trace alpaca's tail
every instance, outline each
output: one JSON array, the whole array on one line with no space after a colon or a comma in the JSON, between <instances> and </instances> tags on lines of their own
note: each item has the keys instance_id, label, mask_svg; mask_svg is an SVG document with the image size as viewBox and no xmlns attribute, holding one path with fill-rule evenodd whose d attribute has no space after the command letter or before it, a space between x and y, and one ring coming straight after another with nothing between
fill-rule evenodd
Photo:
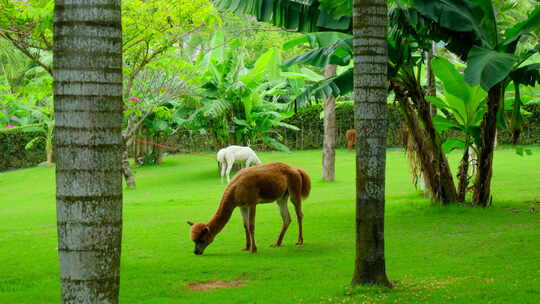
<instances>
[{"instance_id":1,"label":"alpaca's tail","mask_svg":"<svg viewBox=\"0 0 540 304\"><path fill-rule=\"evenodd\" d=\"M299 173L301 176L302 183L301 184L301 195L302 199L306 199L309 195L311 190L311 180L307 172L302 169L297 169Z\"/></svg>"}]
</instances>

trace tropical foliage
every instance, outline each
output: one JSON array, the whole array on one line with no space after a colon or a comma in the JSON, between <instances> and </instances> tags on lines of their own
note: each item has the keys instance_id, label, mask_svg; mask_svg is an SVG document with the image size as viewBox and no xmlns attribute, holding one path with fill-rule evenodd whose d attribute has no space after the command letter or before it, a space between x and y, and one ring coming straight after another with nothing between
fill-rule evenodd
<instances>
[{"instance_id":1,"label":"tropical foliage","mask_svg":"<svg viewBox=\"0 0 540 304\"><path fill-rule=\"evenodd\" d=\"M213 50L204 67L203 81L201 98L195 106L195 112L186 117L184 123L191 128L202 130L210 130L216 138L225 143L234 144L253 145L263 143L280 150L289 150L279 142L280 135L276 132L278 127L297 128L281 121L292 114L292 109L287 102L279 98L287 92L289 86L286 77L301 77L303 74L287 74L281 71L280 67L281 57L280 51L276 49L270 49L257 59L252 68L248 68L245 63L246 54L241 41L237 40L230 43L230 49L220 46ZM218 45L223 37L218 32L213 39L213 43Z\"/></svg>"}]
</instances>

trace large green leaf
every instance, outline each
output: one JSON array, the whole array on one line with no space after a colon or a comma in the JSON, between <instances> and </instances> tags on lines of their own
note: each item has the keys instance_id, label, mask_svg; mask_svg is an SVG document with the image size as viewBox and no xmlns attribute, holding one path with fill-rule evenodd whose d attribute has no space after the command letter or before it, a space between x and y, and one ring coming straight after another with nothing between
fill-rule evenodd
<instances>
[{"instance_id":1,"label":"large green leaf","mask_svg":"<svg viewBox=\"0 0 540 304\"><path fill-rule=\"evenodd\" d=\"M443 143L442 147L445 153L448 153L456 149L461 149L465 148L465 144L462 140L454 138L449 138Z\"/></svg>"},{"instance_id":2,"label":"large green leaf","mask_svg":"<svg viewBox=\"0 0 540 304\"><path fill-rule=\"evenodd\" d=\"M315 82L324 80L325 77L319 74L312 70L305 67L301 67L303 68L298 69L298 72L282 72L282 75L288 78L289 79L301 79Z\"/></svg>"},{"instance_id":3,"label":"large green leaf","mask_svg":"<svg viewBox=\"0 0 540 304\"><path fill-rule=\"evenodd\" d=\"M270 80L279 80L281 71L279 67L281 63L281 55L279 51L274 48L271 48L260 56L255 63L253 69L250 70L245 74L240 77L241 81L248 86L259 83L263 78Z\"/></svg>"},{"instance_id":4,"label":"large green leaf","mask_svg":"<svg viewBox=\"0 0 540 304\"><path fill-rule=\"evenodd\" d=\"M518 39L523 35L525 35L540 29L540 6L537 6L529 15L527 19L517 24L505 32L505 39L502 44L504 45L508 45Z\"/></svg>"},{"instance_id":5,"label":"large green leaf","mask_svg":"<svg viewBox=\"0 0 540 304\"><path fill-rule=\"evenodd\" d=\"M443 81L444 85L446 91L451 94L464 100L468 100L470 98L469 94L469 90L463 88L464 85L467 85L464 80L463 76L460 72L455 69L454 65L444 58L436 58L432 60L432 69L436 77Z\"/></svg>"},{"instance_id":6,"label":"large green leaf","mask_svg":"<svg viewBox=\"0 0 540 304\"><path fill-rule=\"evenodd\" d=\"M258 21L268 22L274 25L299 32L318 32L331 30L336 31L350 31L352 18L348 16L335 17L331 15L325 10L320 10L318 1L308 0L213 0L216 7L221 11L228 11L237 14L251 15L256 17Z\"/></svg>"},{"instance_id":7,"label":"large green leaf","mask_svg":"<svg viewBox=\"0 0 540 304\"><path fill-rule=\"evenodd\" d=\"M523 85L527 85L533 87L537 84L540 84L540 63L536 63L521 67L511 72L510 75L513 81Z\"/></svg>"},{"instance_id":8,"label":"large green leaf","mask_svg":"<svg viewBox=\"0 0 540 304\"><path fill-rule=\"evenodd\" d=\"M464 76L447 60L443 58L437 58L432 61L434 72L438 79L443 82L445 90L445 101L439 99L434 97L428 97L428 101L433 103L442 108L446 108L451 111L457 120L466 128L477 124L477 112L481 111L487 93L479 86L471 86L464 80Z\"/></svg>"},{"instance_id":9,"label":"large green leaf","mask_svg":"<svg viewBox=\"0 0 540 304\"><path fill-rule=\"evenodd\" d=\"M337 18L339 18L345 16L352 16L352 5L353 1L351 0L319 0L321 4L321 9L328 11L329 13Z\"/></svg>"},{"instance_id":10,"label":"large green leaf","mask_svg":"<svg viewBox=\"0 0 540 304\"><path fill-rule=\"evenodd\" d=\"M436 129L436 130L440 132L445 131L450 129L459 130L460 126L454 122L442 116L438 115L437 115L433 117L433 122Z\"/></svg>"},{"instance_id":11,"label":"large green leaf","mask_svg":"<svg viewBox=\"0 0 540 304\"><path fill-rule=\"evenodd\" d=\"M426 100L434 105L438 108L446 108L447 106L447 105L441 98L434 96L426 96Z\"/></svg>"},{"instance_id":12,"label":"large green leaf","mask_svg":"<svg viewBox=\"0 0 540 304\"><path fill-rule=\"evenodd\" d=\"M219 61L223 60L224 55L225 39L222 31L216 31L212 37L210 41L210 52L206 53L202 60L201 64L203 67L207 66L212 58L215 60Z\"/></svg>"},{"instance_id":13,"label":"large green leaf","mask_svg":"<svg viewBox=\"0 0 540 304\"><path fill-rule=\"evenodd\" d=\"M286 60L283 64L285 66L289 66L300 63L319 67L323 67L329 64L334 64L342 66L348 65L352 59L352 38L345 39L339 40L337 42L327 47L315 49Z\"/></svg>"},{"instance_id":14,"label":"large green leaf","mask_svg":"<svg viewBox=\"0 0 540 304\"><path fill-rule=\"evenodd\" d=\"M303 106L310 103L311 98L315 98L320 100L331 96L335 97L342 96L349 93L353 92L353 68L349 68L349 69L342 73L332 78L326 79L313 84L313 85L306 87L304 91L295 99L296 106Z\"/></svg>"},{"instance_id":15,"label":"large green leaf","mask_svg":"<svg viewBox=\"0 0 540 304\"><path fill-rule=\"evenodd\" d=\"M487 91L493 86L506 78L511 71L513 66L518 60L517 56L510 54L497 52L489 49L474 46L469 53L467 60L468 64L464 74L466 81L472 86L480 84L483 89Z\"/></svg>"},{"instance_id":16,"label":"large green leaf","mask_svg":"<svg viewBox=\"0 0 540 304\"><path fill-rule=\"evenodd\" d=\"M337 43L339 41L344 39L351 38L350 34L339 32L332 32L321 32L307 33L300 37L294 39L287 42L283 45L283 49L287 50L293 47L301 44L308 43L311 48L325 48Z\"/></svg>"},{"instance_id":17,"label":"large green leaf","mask_svg":"<svg viewBox=\"0 0 540 304\"><path fill-rule=\"evenodd\" d=\"M460 32L474 32L477 37L481 40L483 46L493 49L498 45L498 32L494 13L494 9L491 0L413 0L414 8L424 15L429 17L441 26L448 29Z\"/></svg>"}]
</instances>

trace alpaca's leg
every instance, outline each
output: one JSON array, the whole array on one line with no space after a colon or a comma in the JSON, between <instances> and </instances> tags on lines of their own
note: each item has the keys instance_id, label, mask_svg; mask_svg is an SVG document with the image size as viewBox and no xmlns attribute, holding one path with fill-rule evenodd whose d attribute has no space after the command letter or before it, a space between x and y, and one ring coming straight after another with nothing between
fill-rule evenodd
<instances>
[{"instance_id":1,"label":"alpaca's leg","mask_svg":"<svg viewBox=\"0 0 540 304\"><path fill-rule=\"evenodd\" d=\"M249 217L248 230L250 237L250 249L251 253L256 253L257 249L254 236L255 234L255 219L256 209L255 205L249 207Z\"/></svg>"},{"instance_id":2,"label":"alpaca's leg","mask_svg":"<svg viewBox=\"0 0 540 304\"><path fill-rule=\"evenodd\" d=\"M298 227L299 231L298 238L296 245L302 245L303 243L303 232L302 227L303 213L301 209L301 200L298 196L297 198L293 197L292 196L292 201L294 205L296 214L297 215Z\"/></svg>"},{"instance_id":3,"label":"alpaca's leg","mask_svg":"<svg viewBox=\"0 0 540 304\"><path fill-rule=\"evenodd\" d=\"M242 206L241 205L240 209L243 220L243 224L245 232L246 242L246 247L241 250L247 251L250 250L250 245L251 243L248 225L249 219L249 211L248 207Z\"/></svg>"},{"instance_id":4,"label":"alpaca's leg","mask_svg":"<svg viewBox=\"0 0 540 304\"><path fill-rule=\"evenodd\" d=\"M221 163L220 162L221 168L221 183L223 183L223 181L226 169L227 169L227 163L225 162Z\"/></svg>"},{"instance_id":5,"label":"alpaca's leg","mask_svg":"<svg viewBox=\"0 0 540 304\"><path fill-rule=\"evenodd\" d=\"M234 165L234 159L230 160L229 158L227 161L227 171L226 169L227 175L227 183L231 182L230 181L230 173Z\"/></svg>"},{"instance_id":6,"label":"alpaca's leg","mask_svg":"<svg viewBox=\"0 0 540 304\"><path fill-rule=\"evenodd\" d=\"M284 236L289 226L291 221L290 214L288 208L288 197L286 194L286 196L278 200L277 202L283 222L281 230L277 240L275 244L272 245L272 247L279 247L281 244Z\"/></svg>"}]
</instances>

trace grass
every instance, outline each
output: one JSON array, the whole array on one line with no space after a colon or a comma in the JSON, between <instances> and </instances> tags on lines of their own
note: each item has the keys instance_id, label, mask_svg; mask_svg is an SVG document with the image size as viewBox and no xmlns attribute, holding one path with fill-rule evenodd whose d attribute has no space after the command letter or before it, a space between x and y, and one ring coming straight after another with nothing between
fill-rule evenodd
<instances>
[{"instance_id":1,"label":"grass","mask_svg":"<svg viewBox=\"0 0 540 304\"><path fill-rule=\"evenodd\" d=\"M261 205L257 212L257 242L260 252L252 254L241 251L244 235L238 211L203 256L194 256L186 220L207 221L215 210L224 186L219 183L215 160L195 155L167 157L161 166L136 168L138 189L124 191L124 223L120 298L123 303L489 303L540 303L540 213L513 212L507 208L528 210L540 200L540 148L536 147L532 156L520 157L511 150L497 150L495 157L493 188L493 208L483 209L456 205L446 208L430 206L429 201L419 194L411 184L403 151L395 150L388 151L386 239L387 273L396 286L392 290L374 287L348 288L353 272L354 244L354 155L343 150L337 152L336 183L321 182L321 151L306 151L289 154L277 153L261 153L263 162L279 160L307 169L313 180L313 188L310 198L304 203L305 223L305 246L295 247L297 227L294 221L281 248L268 248L278 235L281 220L276 205ZM59 303L59 293L53 168L40 167L0 174L0 303ZM195 292L187 289L188 284L210 280L242 280L246 285L234 288ZM450 154L452 164L457 164L458 153Z\"/></svg>"}]
</instances>

